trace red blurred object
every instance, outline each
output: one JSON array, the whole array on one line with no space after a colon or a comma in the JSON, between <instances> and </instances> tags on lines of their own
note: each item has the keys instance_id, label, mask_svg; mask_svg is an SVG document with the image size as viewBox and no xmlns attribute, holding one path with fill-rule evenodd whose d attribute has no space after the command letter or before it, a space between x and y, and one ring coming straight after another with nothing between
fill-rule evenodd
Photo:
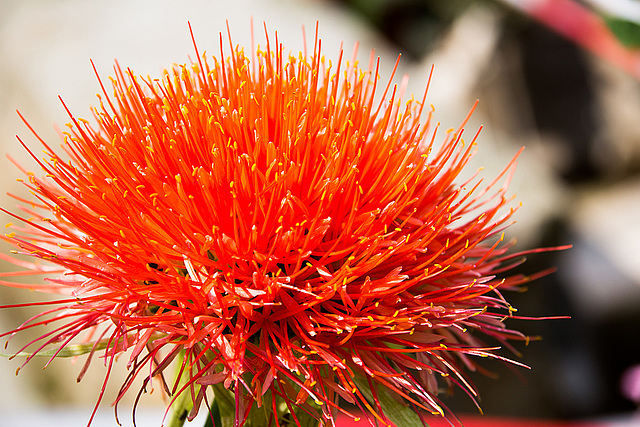
<instances>
[{"instance_id":1,"label":"red blurred object","mask_svg":"<svg viewBox=\"0 0 640 427\"><path fill-rule=\"evenodd\" d=\"M636 78L640 78L640 50L627 48L615 36L600 16L585 6L574 0L503 0L504 2L536 19L553 30L598 56L616 65L632 75Z\"/></svg>"},{"instance_id":2,"label":"red blurred object","mask_svg":"<svg viewBox=\"0 0 640 427\"><path fill-rule=\"evenodd\" d=\"M460 417L461 421L465 427L605 427L606 424L590 422L564 421L556 421L541 419L527 419L507 418L484 416L471 416L469 417ZM368 427L369 423L364 418L359 421L355 421L345 416L339 416L337 423L337 427ZM428 421L430 427L450 427L453 425L445 419L441 418L433 418Z\"/></svg>"}]
</instances>

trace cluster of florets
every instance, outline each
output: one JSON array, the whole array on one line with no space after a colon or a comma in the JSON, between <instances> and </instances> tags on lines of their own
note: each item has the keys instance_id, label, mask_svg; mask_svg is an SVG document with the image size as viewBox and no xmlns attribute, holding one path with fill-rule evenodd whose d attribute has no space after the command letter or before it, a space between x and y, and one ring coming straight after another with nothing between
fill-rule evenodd
<instances>
[{"instance_id":1,"label":"cluster of florets","mask_svg":"<svg viewBox=\"0 0 640 427\"><path fill-rule=\"evenodd\" d=\"M514 162L491 184L476 178L459 183L459 175L473 153L476 138L465 144L461 129L448 131L441 142L424 100L402 103L396 88L389 82L379 94L377 62L364 71L339 55L336 65L324 62L317 39L312 56L286 56L278 43L246 56L237 46L212 61L198 54L197 62L172 68L159 80L148 80L116 67L112 95L104 86L99 107L94 110L96 126L72 116L60 153L42 141L47 157L38 161L44 172L42 179L31 173L26 184L36 197L25 210L24 225L7 239L34 262L14 261L40 274L43 259L58 267L60 275L32 288L66 295L54 307L16 330L58 322L60 326L33 343L36 353L51 345L62 349L81 338L90 344L86 351L103 355L110 370L117 355L127 353L129 374L117 400L140 378L143 387L173 364L182 374L183 382L162 381L168 394L192 393L195 416L210 387L233 391L239 424L255 406L282 404L332 419L343 400L360 407L368 418L386 420L382 395L395 394L419 409L441 415L445 412L437 396L442 386L457 384L476 394L463 376L463 368L475 368L475 356L500 357L480 339L488 335L494 343L525 336L505 328L502 321L512 310L498 290L528 281L527 277L503 275L514 259L500 237L513 211L504 192Z\"/></svg>"}]
</instances>

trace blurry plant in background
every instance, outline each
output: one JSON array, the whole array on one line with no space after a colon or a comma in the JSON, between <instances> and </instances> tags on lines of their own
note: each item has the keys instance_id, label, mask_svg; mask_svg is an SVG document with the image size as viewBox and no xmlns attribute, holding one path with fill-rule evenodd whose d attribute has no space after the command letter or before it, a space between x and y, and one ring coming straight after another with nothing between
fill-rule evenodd
<instances>
[{"instance_id":1,"label":"blurry plant in background","mask_svg":"<svg viewBox=\"0 0 640 427\"><path fill-rule=\"evenodd\" d=\"M203 402L209 406L215 425L312 425L332 421L339 411L357 419L361 412L372 424L427 425L426 414L452 416L438 397L445 391L459 386L474 400L477 394L464 372L478 370L478 356L518 364L497 351L511 340L530 341L530 337L504 326L505 319L519 318L500 291L515 290L549 270L531 276L509 272L522 263L525 254L539 251L513 252L502 235L517 207L506 190L515 166L515 157L496 179L486 182L476 174L462 181L460 175L475 151L477 133L468 142L462 138L466 119L458 129L448 129L442 142L424 98L403 103L403 86L378 85L378 65L373 55L366 71L339 53L333 62L322 58L317 32L312 54L286 55L277 38L247 55L228 38L229 50L210 60L196 51L197 61L168 70L161 79L144 79L116 66L112 92L101 83L100 106L93 110L97 128L71 114L60 152L40 138L46 157L41 159L23 142L46 176L25 171L33 200L21 199L23 214L5 212L19 221L5 238L16 247L15 257L1 257L26 270L4 276L47 275L46 284L2 284L62 295L62 299L33 305L46 307L43 312L4 336L51 324L59 325L17 352L28 358L88 355L79 380L92 359L101 358L106 365L105 385L119 355L127 359L129 374L115 400L116 404L139 381L139 397L157 380L174 409L167 425L176 426L194 418ZM169 366L178 373L174 382L164 376Z\"/></svg>"},{"instance_id":2,"label":"blurry plant in background","mask_svg":"<svg viewBox=\"0 0 640 427\"><path fill-rule=\"evenodd\" d=\"M507 5L537 20L582 47L610 61L636 77L640 77L640 53L637 49L640 45L640 4L633 0L589 0L582 2L571 0L498 0L486 2ZM342 0L362 13L410 55L419 57L432 48L442 33L463 11L471 6L474 2L467 0L434 0L430 1L412 0Z\"/></svg>"},{"instance_id":3,"label":"blurry plant in background","mask_svg":"<svg viewBox=\"0 0 640 427\"><path fill-rule=\"evenodd\" d=\"M640 2L633 0L569 0L429 1L411 0L366 2L357 0L344 0L409 55L420 61L427 61L448 49L456 56L468 45L467 57L483 46L471 36L461 40L457 33L470 21L482 28L490 26L499 34L485 57L485 67L476 69L479 74L477 92L488 109L489 121L515 141L528 140L527 148L547 152L541 157L563 188L567 202L550 215L530 245L553 245L564 239L577 243L575 250L547 263L562 265L563 278L554 278L533 288L527 297L516 303L521 308L532 304L572 315L572 321L556 325L545 332L544 351L537 355L553 375L531 378L526 390L513 383L512 400L507 406L500 396L505 390L495 388L494 406L486 393L483 408L493 413L570 418L592 417L631 411L635 406L620 393L619 382L626 368L640 362L640 341L628 337L640 336L640 271L638 262L640 226L637 220L640 196L640 107ZM611 340L622 344L623 348L610 349ZM484 19L488 9L494 20ZM540 184L541 193L549 190Z\"/></svg>"}]
</instances>

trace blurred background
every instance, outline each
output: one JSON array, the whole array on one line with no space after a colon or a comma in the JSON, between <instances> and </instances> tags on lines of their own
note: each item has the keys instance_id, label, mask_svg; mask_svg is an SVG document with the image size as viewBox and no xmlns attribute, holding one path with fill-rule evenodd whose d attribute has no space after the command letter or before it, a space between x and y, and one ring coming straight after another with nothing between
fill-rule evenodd
<instances>
[{"instance_id":1,"label":"blurred background","mask_svg":"<svg viewBox=\"0 0 640 427\"><path fill-rule=\"evenodd\" d=\"M159 76L163 68L195 57L187 24L190 20L200 51L217 52L219 35L229 21L233 42L250 47L251 16L259 43L263 41L263 20L291 52L302 49L302 26L311 42L317 20L326 58L336 58L341 41L349 57L356 42L365 65L373 48L381 58L381 80L386 81L399 54L403 55L395 80L410 76L407 94L422 95L432 64L436 67L427 101L436 106L435 116L445 129L457 126L477 98L481 101L467 128L467 137L484 125L472 171L483 165L488 179L498 174L520 147L525 146L511 189L523 205L507 234L518 237L518 249L573 243L573 250L530 257L522 271L529 273L554 265L558 272L531 285L527 293L506 295L523 316L572 316L569 320L510 322L513 327L544 338L523 349L519 359L534 369L512 369L489 361L488 366L498 379L471 375L481 394L482 409L490 416L564 420L619 420L633 426L637 406L631 392L623 393L623 375L640 362L640 65L639 42L640 2L633 0L582 1L556 0L241 0L229 1L111 0L1 0L0 11L0 149L28 169L38 172L16 139L16 134L35 148L36 140L16 114L18 109L43 138L55 145L58 138L54 125L63 126L69 120L58 98L59 94L76 116L89 118L99 88L89 59L93 60L102 78L112 74L113 60L141 75ZM59 359L45 370L37 359L15 376L20 360L0 360L0 383L5 392L0 400L0 427L18 425L29 415L53 424L59 418L64 425L84 425L96 400L104 372L98 360L79 386L75 379L82 365ZM16 202L4 193L26 194L15 180L21 174L3 155L0 159L1 206L15 211ZM138 425L160 425L163 403L156 393L144 398ZM34 310L0 310L0 331L12 330L33 314ZM0 287L0 306L43 298L35 293ZM108 405L120 385L118 375L113 376L96 426L114 425ZM456 412L478 414L472 402L460 391L444 401ZM122 424L130 426L130 406L121 405ZM29 341L27 335L16 337L10 349ZM0 271L11 271L14 267L3 262Z\"/></svg>"}]
</instances>

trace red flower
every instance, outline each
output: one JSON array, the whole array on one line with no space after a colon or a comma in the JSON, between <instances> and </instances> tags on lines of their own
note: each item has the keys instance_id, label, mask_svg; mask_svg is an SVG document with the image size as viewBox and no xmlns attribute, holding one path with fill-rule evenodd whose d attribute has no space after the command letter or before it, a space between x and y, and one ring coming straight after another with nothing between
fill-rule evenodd
<instances>
[{"instance_id":1,"label":"red flower","mask_svg":"<svg viewBox=\"0 0 640 427\"><path fill-rule=\"evenodd\" d=\"M307 412L332 421L340 398L359 406L369 418L386 421L387 393L396 394L416 408L443 415L444 409L437 397L439 383L460 385L474 395L461 370L475 367L475 355L502 358L480 340L479 331L502 343L527 337L504 327L502 320L513 311L498 291L529 281L529 277L504 275L521 255L508 255L501 234L514 210L504 192L515 161L490 185L477 178L455 184L473 153L477 134L465 145L461 127L439 142L429 109L421 125L426 99L402 103L396 86L378 87L378 64L373 58L366 72L339 54L336 64L323 60L317 36L312 55L287 56L278 41L246 56L241 47L224 56L221 37L221 56L171 68L157 81L141 78L116 66L112 95L100 82L104 94L93 114L97 127L72 115L60 153L41 140L47 157L38 161L46 176L29 175L26 184L36 198L26 202L24 225L7 239L34 262L12 261L41 274L43 259L59 268L46 285L30 285L33 289L65 295L54 306L11 333L56 322L61 325L32 344L34 354L50 346L62 350L80 337L92 345L89 356L103 356L110 372L116 356L127 353L129 374L115 402L140 378L143 388L175 361L184 381L163 382L167 394L191 393L194 417L209 388L234 392L236 424L242 424L256 406L269 405L277 414L283 401L296 420Z\"/></svg>"}]
</instances>

